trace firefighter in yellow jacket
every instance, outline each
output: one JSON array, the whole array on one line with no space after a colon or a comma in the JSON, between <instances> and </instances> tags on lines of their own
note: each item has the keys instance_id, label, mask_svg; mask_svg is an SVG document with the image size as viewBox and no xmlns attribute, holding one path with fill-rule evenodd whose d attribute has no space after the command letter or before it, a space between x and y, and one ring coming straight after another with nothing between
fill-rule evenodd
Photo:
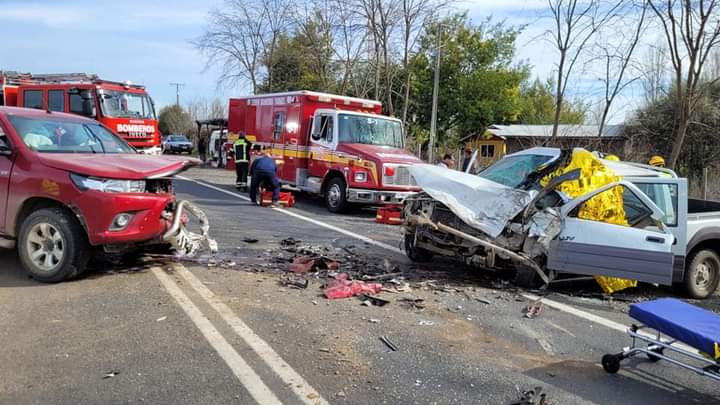
<instances>
[{"instance_id":1,"label":"firefighter in yellow jacket","mask_svg":"<svg viewBox=\"0 0 720 405\"><path fill-rule=\"evenodd\" d=\"M250 153L252 145L246 138L244 133L240 133L237 140L233 143L233 151L236 169L236 187L239 189L247 189L248 168L249 168Z\"/></svg>"}]
</instances>

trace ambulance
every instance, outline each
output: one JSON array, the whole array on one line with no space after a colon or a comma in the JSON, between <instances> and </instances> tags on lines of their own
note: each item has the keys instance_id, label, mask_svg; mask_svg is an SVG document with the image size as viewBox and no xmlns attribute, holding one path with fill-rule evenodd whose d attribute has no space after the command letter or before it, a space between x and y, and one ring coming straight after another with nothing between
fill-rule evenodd
<instances>
[{"instance_id":1,"label":"ambulance","mask_svg":"<svg viewBox=\"0 0 720 405\"><path fill-rule=\"evenodd\" d=\"M241 132L255 145L269 150L279 163L278 174L282 183L305 192L323 196L328 210L332 212L342 212L352 203L371 205L400 204L407 196L419 191L407 167L423 162L404 149L404 132L402 122L395 118L381 115L382 104L378 101L307 91L284 92L229 99L228 143L232 143Z\"/></svg>"}]
</instances>

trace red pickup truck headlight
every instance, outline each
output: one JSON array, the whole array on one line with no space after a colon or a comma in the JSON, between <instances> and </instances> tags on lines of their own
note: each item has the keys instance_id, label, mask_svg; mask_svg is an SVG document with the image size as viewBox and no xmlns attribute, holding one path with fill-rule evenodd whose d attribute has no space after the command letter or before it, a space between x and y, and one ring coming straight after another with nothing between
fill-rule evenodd
<instances>
[{"instance_id":1,"label":"red pickup truck headlight","mask_svg":"<svg viewBox=\"0 0 720 405\"><path fill-rule=\"evenodd\" d=\"M113 193L144 193L146 184L145 181L107 179L84 176L72 173L70 177L74 184L82 191L92 190Z\"/></svg>"}]
</instances>

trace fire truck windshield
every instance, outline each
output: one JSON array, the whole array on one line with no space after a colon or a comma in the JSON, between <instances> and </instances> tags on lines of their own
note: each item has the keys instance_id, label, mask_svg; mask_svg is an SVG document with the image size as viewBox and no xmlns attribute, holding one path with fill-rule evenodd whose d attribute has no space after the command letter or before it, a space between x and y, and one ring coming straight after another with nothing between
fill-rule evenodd
<instances>
[{"instance_id":1,"label":"fire truck windshield","mask_svg":"<svg viewBox=\"0 0 720 405\"><path fill-rule=\"evenodd\" d=\"M396 148L403 148L403 139L402 126L399 121L390 119L362 115L346 114L339 114L339 143L354 143L384 146L390 146Z\"/></svg>"},{"instance_id":2,"label":"fire truck windshield","mask_svg":"<svg viewBox=\"0 0 720 405\"><path fill-rule=\"evenodd\" d=\"M126 92L107 90L100 90L99 94L101 109L104 116L112 118L132 118L155 119L155 112L151 101L147 95Z\"/></svg>"}]
</instances>

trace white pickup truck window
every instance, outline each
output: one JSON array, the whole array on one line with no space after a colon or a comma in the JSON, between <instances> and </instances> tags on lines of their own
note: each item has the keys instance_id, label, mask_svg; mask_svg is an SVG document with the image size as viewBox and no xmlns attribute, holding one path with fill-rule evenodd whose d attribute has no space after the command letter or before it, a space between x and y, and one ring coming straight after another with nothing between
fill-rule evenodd
<instances>
[{"instance_id":1,"label":"white pickup truck window","mask_svg":"<svg viewBox=\"0 0 720 405\"><path fill-rule=\"evenodd\" d=\"M652 210L646 205L629 189L623 187L622 199L624 214L628 225L635 228L644 229L655 226L651 218ZM597 212L596 214L598 218L603 217L613 217L615 209L612 205L613 198L607 198L606 194L612 192L614 188L594 196L586 202L580 205L570 213L570 217L578 217L578 213L582 212L584 206L595 199L602 199L606 198L605 203L608 211L607 215ZM603 222L598 219L582 218L589 220Z\"/></svg>"},{"instance_id":2,"label":"white pickup truck window","mask_svg":"<svg viewBox=\"0 0 720 405\"><path fill-rule=\"evenodd\" d=\"M672 227L677 226L678 188L677 184L657 183L639 183L635 185L652 200L664 213L663 222L664 224Z\"/></svg>"}]
</instances>

